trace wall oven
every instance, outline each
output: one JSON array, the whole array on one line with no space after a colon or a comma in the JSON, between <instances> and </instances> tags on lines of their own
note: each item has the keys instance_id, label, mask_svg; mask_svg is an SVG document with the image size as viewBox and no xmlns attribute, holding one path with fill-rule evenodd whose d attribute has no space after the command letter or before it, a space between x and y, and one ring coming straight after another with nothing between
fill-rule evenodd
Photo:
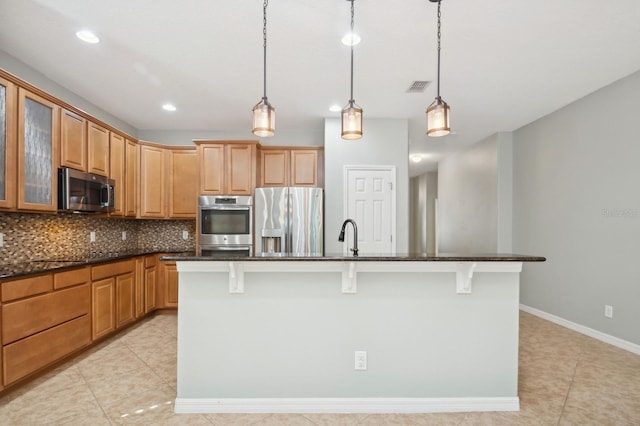
<instances>
[{"instance_id":1,"label":"wall oven","mask_svg":"<svg viewBox=\"0 0 640 426\"><path fill-rule=\"evenodd\" d=\"M252 254L253 234L253 197L247 196L220 195L222 196L200 196L198 213L199 225L199 250L202 255L243 255L240 253Z\"/></svg>"}]
</instances>

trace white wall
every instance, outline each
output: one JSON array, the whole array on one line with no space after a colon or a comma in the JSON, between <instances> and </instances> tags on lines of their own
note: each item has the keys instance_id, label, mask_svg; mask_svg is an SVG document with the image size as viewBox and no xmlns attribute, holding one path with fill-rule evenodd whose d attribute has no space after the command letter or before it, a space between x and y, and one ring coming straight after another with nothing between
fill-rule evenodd
<instances>
[{"instance_id":1,"label":"white wall","mask_svg":"<svg viewBox=\"0 0 640 426\"><path fill-rule=\"evenodd\" d=\"M343 207L343 178L345 165L396 165L396 214L397 222L396 249L397 253L407 252L409 248L408 234L409 230L409 184L408 161L408 121L403 119L364 119L364 135L362 139L354 141L343 141L340 136L341 124L339 119L325 119L325 156L325 250L327 254L342 253L342 243L337 241L340 228L344 220Z\"/></svg>"},{"instance_id":2,"label":"white wall","mask_svg":"<svg viewBox=\"0 0 640 426\"><path fill-rule=\"evenodd\" d=\"M415 253L435 253L435 201L437 198L437 172L428 172L410 179L410 227L409 232L410 250Z\"/></svg>"},{"instance_id":3,"label":"white wall","mask_svg":"<svg viewBox=\"0 0 640 426\"><path fill-rule=\"evenodd\" d=\"M521 299L523 304L640 345L640 138L640 73L635 73L514 132L514 183L513 248L517 252L546 256L547 262L524 268L521 281L522 285ZM613 305L614 319L604 318L604 304Z\"/></svg>"},{"instance_id":4,"label":"white wall","mask_svg":"<svg viewBox=\"0 0 640 426\"><path fill-rule=\"evenodd\" d=\"M137 137L137 131L134 127L115 116L99 108L88 101L51 80L43 74L27 65L0 49L0 68L10 73L32 85L85 112L117 129L122 131L133 137Z\"/></svg>"},{"instance_id":5,"label":"white wall","mask_svg":"<svg viewBox=\"0 0 640 426\"><path fill-rule=\"evenodd\" d=\"M426 175L427 195L426 202L427 226L426 235L427 240L426 251L428 253L436 253L436 243L435 239L436 233L436 225L435 221L436 215L436 200L438 197L438 172L428 172Z\"/></svg>"},{"instance_id":6,"label":"white wall","mask_svg":"<svg viewBox=\"0 0 640 426\"><path fill-rule=\"evenodd\" d=\"M447 157L438 163L438 212L439 252L472 253L490 253L510 251L511 231L511 198L510 194L511 166L511 136L498 133L464 150Z\"/></svg>"}]
</instances>

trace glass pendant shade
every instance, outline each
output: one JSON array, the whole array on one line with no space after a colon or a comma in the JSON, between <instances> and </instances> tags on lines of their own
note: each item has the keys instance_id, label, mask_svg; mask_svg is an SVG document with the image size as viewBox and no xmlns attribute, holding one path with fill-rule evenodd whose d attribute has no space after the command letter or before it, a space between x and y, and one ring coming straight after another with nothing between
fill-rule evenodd
<instances>
[{"instance_id":1,"label":"glass pendant shade","mask_svg":"<svg viewBox=\"0 0 640 426\"><path fill-rule=\"evenodd\" d=\"M362 130L363 110L354 103L354 101L350 101L348 105L342 110L342 125L341 138L347 140L356 140L361 138L363 134Z\"/></svg>"},{"instance_id":2,"label":"glass pendant shade","mask_svg":"<svg viewBox=\"0 0 640 426\"><path fill-rule=\"evenodd\" d=\"M271 106L266 97L262 99L253 109L253 128L252 133L259 137L272 137L275 133L275 108Z\"/></svg>"},{"instance_id":3,"label":"glass pendant shade","mask_svg":"<svg viewBox=\"0 0 640 426\"><path fill-rule=\"evenodd\" d=\"M450 134L450 106L438 96L430 106L426 109L427 119L427 135L434 137L444 136Z\"/></svg>"}]
</instances>

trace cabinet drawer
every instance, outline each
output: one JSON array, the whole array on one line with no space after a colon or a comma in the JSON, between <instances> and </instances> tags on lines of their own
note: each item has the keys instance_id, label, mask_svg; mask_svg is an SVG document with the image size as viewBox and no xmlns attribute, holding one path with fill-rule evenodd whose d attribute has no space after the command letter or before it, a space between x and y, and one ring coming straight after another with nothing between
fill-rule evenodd
<instances>
[{"instance_id":1,"label":"cabinet drawer","mask_svg":"<svg viewBox=\"0 0 640 426\"><path fill-rule=\"evenodd\" d=\"M46 274L27 278L19 279L2 283L2 287L1 290L2 294L1 298L3 303L4 302L47 292L53 290L53 278L52 274Z\"/></svg>"},{"instance_id":2,"label":"cabinet drawer","mask_svg":"<svg viewBox=\"0 0 640 426\"><path fill-rule=\"evenodd\" d=\"M112 277L135 271L134 270L134 259L129 259L131 260L121 261L94 266L92 268L91 276L93 281L95 281L110 277Z\"/></svg>"},{"instance_id":3,"label":"cabinet drawer","mask_svg":"<svg viewBox=\"0 0 640 426\"><path fill-rule=\"evenodd\" d=\"M146 256L145 259L145 268L156 266L158 261L158 256L154 255L152 256Z\"/></svg>"},{"instance_id":4,"label":"cabinet drawer","mask_svg":"<svg viewBox=\"0 0 640 426\"><path fill-rule=\"evenodd\" d=\"M54 274L54 289L59 289L72 286L88 283L91 279L90 274L90 267L83 267L83 268L57 273Z\"/></svg>"},{"instance_id":5,"label":"cabinet drawer","mask_svg":"<svg viewBox=\"0 0 640 426\"><path fill-rule=\"evenodd\" d=\"M91 305L91 296L89 283L81 286L29 298L2 305L2 343L6 345L10 343L89 313Z\"/></svg>"},{"instance_id":6,"label":"cabinet drawer","mask_svg":"<svg viewBox=\"0 0 640 426\"><path fill-rule=\"evenodd\" d=\"M4 382L5 386L53 362L90 343L91 337L89 316L86 315L14 343L3 347L3 362Z\"/></svg>"}]
</instances>

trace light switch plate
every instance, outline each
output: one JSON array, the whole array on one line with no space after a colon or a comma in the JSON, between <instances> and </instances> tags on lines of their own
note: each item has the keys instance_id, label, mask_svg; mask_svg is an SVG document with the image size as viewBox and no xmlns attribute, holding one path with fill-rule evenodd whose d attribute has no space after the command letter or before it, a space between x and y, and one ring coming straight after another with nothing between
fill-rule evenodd
<instances>
[{"instance_id":1,"label":"light switch plate","mask_svg":"<svg viewBox=\"0 0 640 426\"><path fill-rule=\"evenodd\" d=\"M96 233L95 231L91 231L90 234L90 242L95 242L96 240Z\"/></svg>"},{"instance_id":2,"label":"light switch plate","mask_svg":"<svg viewBox=\"0 0 640 426\"><path fill-rule=\"evenodd\" d=\"M2 233L0 233L0 247L3 247L4 245L4 234Z\"/></svg>"},{"instance_id":3,"label":"light switch plate","mask_svg":"<svg viewBox=\"0 0 640 426\"><path fill-rule=\"evenodd\" d=\"M187 230L183 230L182 232L182 236L183 240L188 240L189 238L189 232Z\"/></svg>"}]
</instances>

